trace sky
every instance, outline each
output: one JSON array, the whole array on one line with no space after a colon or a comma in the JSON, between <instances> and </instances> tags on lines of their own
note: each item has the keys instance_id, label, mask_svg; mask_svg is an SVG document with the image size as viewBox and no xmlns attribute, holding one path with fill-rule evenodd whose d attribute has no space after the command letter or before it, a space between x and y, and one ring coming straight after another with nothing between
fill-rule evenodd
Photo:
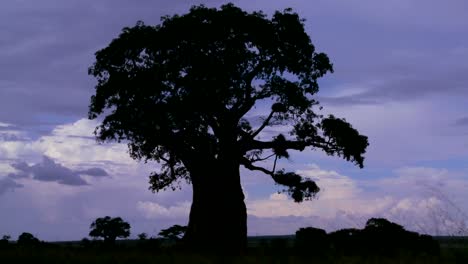
<instances>
[{"instance_id":1,"label":"sky","mask_svg":"<svg viewBox=\"0 0 468 264\"><path fill-rule=\"evenodd\" d=\"M290 7L306 19L305 27L318 51L327 53L334 65L335 72L320 80L320 90L317 97L323 107L323 113L331 113L344 118L369 139L370 145L366 154L365 166L362 170L339 158L312 151L294 152L289 160L282 160L280 165L315 180L321 189L317 199L298 204L283 194L268 176L242 170L242 185L246 195L249 235L270 235L293 234L299 227L314 226L330 231L350 227L361 228L370 217L383 217L403 225L410 230L436 235L468 234L468 51L468 1L404 0L384 1L358 0L248 1L231 1L247 11L263 10L267 14ZM127 26L133 26L138 20L157 25L161 16L186 13L195 3L217 8L227 1L214 1L46 0L2 1L0 12L0 234L8 234L15 238L22 232L29 232L46 241L78 240L88 235L91 222L99 216L120 216L132 225L132 238L143 231L154 237L161 229L177 224L187 224L191 198L191 186L183 186L181 191L153 193L148 190L148 176L159 164L136 162L129 157L126 145L114 143L97 144L92 133L98 123L87 119L88 106L96 81L86 73L94 61L94 52L105 47Z\"/></svg>"}]
</instances>

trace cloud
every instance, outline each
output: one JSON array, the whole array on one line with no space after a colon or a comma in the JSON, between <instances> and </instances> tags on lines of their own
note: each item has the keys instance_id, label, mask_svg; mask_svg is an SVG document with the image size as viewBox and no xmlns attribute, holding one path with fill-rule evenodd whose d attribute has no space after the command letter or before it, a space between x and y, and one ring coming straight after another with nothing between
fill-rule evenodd
<instances>
[{"instance_id":1,"label":"cloud","mask_svg":"<svg viewBox=\"0 0 468 264\"><path fill-rule=\"evenodd\" d=\"M105 166L114 169L119 166L127 166L129 170L135 169L137 163L129 157L126 145L117 143L97 143L93 133L94 129L99 123L94 120L88 120L83 118L75 121L57 126L47 133L37 138L24 138L21 140L10 139L0 137L0 163L11 162L11 160L22 160L30 162L35 162L42 160L42 156L46 156L61 163L66 167L74 167L78 169L83 166L89 168L90 166L99 167ZM97 170L89 171L85 172L92 176L105 176L103 172ZM14 130L17 134L25 133L25 131L19 130Z\"/></svg>"},{"instance_id":2,"label":"cloud","mask_svg":"<svg viewBox=\"0 0 468 264\"><path fill-rule=\"evenodd\" d=\"M95 120L90 120L83 118L73 122L57 126L52 130L50 134L41 137L33 143L33 147L38 151L48 156L61 161L70 165L91 162L97 163L102 162L111 162L128 165L135 165L136 163L129 156L127 152L127 145L116 143L105 144L98 144L93 134L94 129L99 123Z\"/></svg>"},{"instance_id":3,"label":"cloud","mask_svg":"<svg viewBox=\"0 0 468 264\"><path fill-rule=\"evenodd\" d=\"M383 217L401 224L411 230L436 235L451 234L455 235L468 234L468 208L464 203L468 186L468 180L463 172L452 171L427 167L403 167L394 171L394 176L383 178L363 180L356 180L333 171L322 170L316 165L309 165L307 168L296 172L315 180L324 193L315 200L296 203L284 194L273 193L267 198L247 199L248 215L254 219L257 233L262 230L268 234L275 234L265 229L284 230L280 233L293 233L298 227L313 226L325 229L329 231L349 227L362 228L367 219L374 217Z\"/></svg>"},{"instance_id":4,"label":"cloud","mask_svg":"<svg viewBox=\"0 0 468 264\"><path fill-rule=\"evenodd\" d=\"M187 201L178 203L175 205L166 207L155 202L145 201L137 201L137 208L145 217L149 219L170 218L187 218L189 214L190 210L191 203Z\"/></svg>"},{"instance_id":5,"label":"cloud","mask_svg":"<svg viewBox=\"0 0 468 264\"><path fill-rule=\"evenodd\" d=\"M321 190L318 194L317 199L300 203L296 203L290 198L284 194L273 193L266 199L259 199L247 201L248 214L260 217L284 217L288 216L307 217L320 215L320 216L329 218L333 217L340 211L347 211L351 213L358 211L364 213L372 213L378 211L387 206L391 201L391 197L378 197L371 205L361 194L362 192L357 183L349 177L332 170L324 170L314 164L310 164L305 169L295 171L304 177L313 179L317 184Z\"/></svg>"},{"instance_id":6,"label":"cloud","mask_svg":"<svg viewBox=\"0 0 468 264\"><path fill-rule=\"evenodd\" d=\"M109 176L107 172L104 169L100 168L89 168L89 169L77 171L76 173L78 174L82 174L91 176L98 177Z\"/></svg>"},{"instance_id":7,"label":"cloud","mask_svg":"<svg viewBox=\"0 0 468 264\"><path fill-rule=\"evenodd\" d=\"M319 166L315 164L310 164L307 169L303 170L298 170L295 172L306 178L309 178L315 181L319 186L321 190L318 195L321 200L331 199L335 200L338 199L346 199L358 195L360 191L355 182L350 178L346 176L342 175L335 171L331 170L322 170Z\"/></svg>"},{"instance_id":8,"label":"cloud","mask_svg":"<svg viewBox=\"0 0 468 264\"><path fill-rule=\"evenodd\" d=\"M89 185L80 175L86 175L98 177L104 176L108 176L107 172L100 168L90 168L85 170L75 171L55 162L47 156L43 156L42 163L38 163L31 166L24 162L21 162L10 165L19 172L15 173L10 173L9 177L14 179L31 178L35 180L49 182L56 182L61 184L74 186Z\"/></svg>"},{"instance_id":9,"label":"cloud","mask_svg":"<svg viewBox=\"0 0 468 264\"><path fill-rule=\"evenodd\" d=\"M0 179L0 195L1 195L7 192L18 188L22 188L24 186L21 184L17 183L13 180L7 177L7 178Z\"/></svg>"},{"instance_id":10,"label":"cloud","mask_svg":"<svg viewBox=\"0 0 468 264\"><path fill-rule=\"evenodd\" d=\"M468 97L468 87L466 83L468 79L463 79L457 78L455 83L454 79L449 76L440 76L439 79L429 79L421 76L422 79L407 79L395 81L391 81L379 86L372 87L372 88L363 92L356 94L338 97L320 97L319 101L329 105L338 105L342 106L357 105L382 104L397 101L411 101L423 99L430 96L438 96L455 95L464 97ZM452 80L448 83L446 79Z\"/></svg>"}]
</instances>

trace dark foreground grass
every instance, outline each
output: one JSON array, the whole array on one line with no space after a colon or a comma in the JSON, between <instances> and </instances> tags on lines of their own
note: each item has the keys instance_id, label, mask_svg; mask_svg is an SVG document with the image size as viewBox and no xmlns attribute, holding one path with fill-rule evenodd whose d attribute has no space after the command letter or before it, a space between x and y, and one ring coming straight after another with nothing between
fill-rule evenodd
<instances>
[{"instance_id":1,"label":"dark foreground grass","mask_svg":"<svg viewBox=\"0 0 468 264\"><path fill-rule=\"evenodd\" d=\"M307 252L300 255L289 249L275 249L251 248L242 255L231 256L212 253L208 254L198 254L179 251L174 249L157 250L122 247L112 249L84 248L56 246L48 248L13 248L0 250L0 263L16 263L45 264L59 263L63 264L106 263L112 264L129 263L172 263L176 264L195 263L203 264L218 263L267 263L271 264L280 263L381 263L419 263L423 264L440 263L468 263L468 248L442 248L440 255L436 256L421 254L417 255L410 252L402 252L393 256L386 256L369 253L364 255L343 255L335 252L331 252L317 256Z\"/></svg>"}]
</instances>

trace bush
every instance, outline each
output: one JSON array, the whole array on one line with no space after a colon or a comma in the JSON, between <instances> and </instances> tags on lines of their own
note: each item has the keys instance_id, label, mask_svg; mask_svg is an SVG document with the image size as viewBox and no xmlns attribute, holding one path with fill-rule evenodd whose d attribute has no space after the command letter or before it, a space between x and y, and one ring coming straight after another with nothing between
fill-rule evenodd
<instances>
[{"instance_id":1,"label":"bush","mask_svg":"<svg viewBox=\"0 0 468 264\"><path fill-rule=\"evenodd\" d=\"M9 241L11 238L12 237L8 235L4 235L2 238L1 240L0 238L0 248L5 248L9 246Z\"/></svg>"},{"instance_id":2,"label":"bush","mask_svg":"<svg viewBox=\"0 0 468 264\"><path fill-rule=\"evenodd\" d=\"M40 244L40 240L33 236L31 233L24 232L18 237L17 244L20 246L37 246Z\"/></svg>"},{"instance_id":3,"label":"bush","mask_svg":"<svg viewBox=\"0 0 468 264\"><path fill-rule=\"evenodd\" d=\"M358 254L362 249L363 245L362 230L357 229L353 228L343 229L335 231L329 234L329 238L332 245L335 250L343 254L349 255L350 254Z\"/></svg>"},{"instance_id":4,"label":"bush","mask_svg":"<svg viewBox=\"0 0 468 264\"><path fill-rule=\"evenodd\" d=\"M88 238L84 238L80 241L80 245L83 247L87 248L91 247L91 242Z\"/></svg>"},{"instance_id":5,"label":"bush","mask_svg":"<svg viewBox=\"0 0 468 264\"><path fill-rule=\"evenodd\" d=\"M317 228L311 227L304 228L300 228L296 233L295 245L298 250L305 252L312 252L315 254L322 254L327 251L330 247L330 242L327 234L325 230Z\"/></svg>"},{"instance_id":6,"label":"bush","mask_svg":"<svg viewBox=\"0 0 468 264\"><path fill-rule=\"evenodd\" d=\"M366 226L362 232L364 243L365 241L365 246L369 251L369 253L374 253L388 255L393 255L403 251L415 253L423 253L438 254L439 250L439 245L437 241L433 240L431 236L418 234L418 233L405 230L402 226L382 218L372 218L367 221Z\"/></svg>"}]
</instances>

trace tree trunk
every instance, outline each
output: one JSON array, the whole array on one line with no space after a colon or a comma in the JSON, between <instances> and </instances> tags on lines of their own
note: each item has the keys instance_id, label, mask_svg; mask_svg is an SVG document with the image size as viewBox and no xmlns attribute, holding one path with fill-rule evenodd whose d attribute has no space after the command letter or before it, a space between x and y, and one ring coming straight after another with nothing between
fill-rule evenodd
<instances>
[{"instance_id":1,"label":"tree trunk","mask_svg":"<svg viewBox=\"0 0 468 264\"><path fill-rule=\"evenodd\" d=\"M227 251L234 252L238 252L246 247L247 239L247 215L243 192L241 186L240 179L239 164L234 160L230 160L223 162L218 159L209 164L199 164L196 169L191 170L191 174L193 189L193 199L189 219L188 229L184 237L184 241L190 246L199 249L216 250L223 252Z\"/></svg>"}]
</instances>

